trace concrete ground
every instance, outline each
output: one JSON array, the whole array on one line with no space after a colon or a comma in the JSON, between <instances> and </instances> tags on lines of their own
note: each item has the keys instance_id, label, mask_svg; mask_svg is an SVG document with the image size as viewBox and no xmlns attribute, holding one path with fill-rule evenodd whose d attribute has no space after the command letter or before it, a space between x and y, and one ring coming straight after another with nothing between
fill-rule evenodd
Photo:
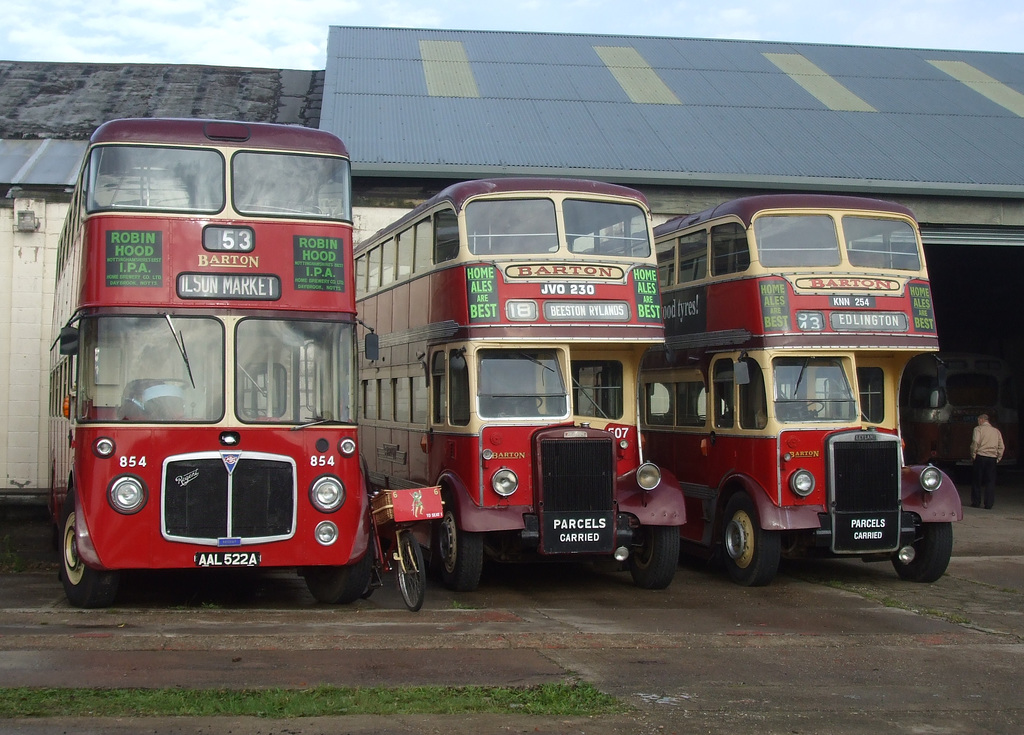
<instances>
[{"instance_id":1,"label":"concrete ground","mask_svg":"<svg viewBox=\"0 0 1024 735\"><path fill-rule=\"evenodd\" d=\"M627 576L582 565L534 565L491 569L478 591L457 594L431 584L421 613L407 613L392 585L351 606L319 606L294 575L280 572L244 578L187 574L129 574L115 607L85 612L68 607L56 578L47 525L36 518L0 514L0 536L28 565L29 571L0 575L0 686L101 687L404 686L422 684L520 685L585 680L629 705L627 714L592 718L531 717L517 714L407 717L349 716L279 720L248 718L51 718L0 720L0 733L307 733L825 733L1020 733L1024 714L1018 691L1024 672L1024 483L1018 473L1005 473L993 511L966 507L964 520L954 526L954 555L946 575L930 586L900 582L890 565L845 561L787 562L772 586L754 589L736 587L716 568L684 560L670 589L658 592L635 590Z\"/></svg>"}]
</instances>

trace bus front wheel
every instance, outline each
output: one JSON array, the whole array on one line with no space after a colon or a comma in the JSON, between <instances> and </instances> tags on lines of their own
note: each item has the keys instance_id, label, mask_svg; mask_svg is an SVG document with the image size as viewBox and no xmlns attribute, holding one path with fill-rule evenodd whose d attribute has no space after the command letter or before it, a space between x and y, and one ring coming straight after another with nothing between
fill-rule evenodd
<instances>
[{"instance_id":1,"label":"bus front wheel","mask_svg":"<svg viewBox=\"0 0 1024 735\"><path fill-rule=\"evenodd\" d=\"M454 510L454 502L446 498L444 515L439 525L439 549L441 560L441 578L446 587L455 591L473 591L479 586L483 563L483 534L460 530Z\"/></svg>"},{"instance_id":2,"label":"bus front wheel","mask_svg":"<svg viewBox=\"0 0 1024 735\"><path fill-rule=\"evenodd\" d=\"M119 584L119 573L115 571L97 570L87 566L79 556L75 529L76 517L74 494L69 492L65 499L61 514L60 539L61 564L59 574L67 599L72 605L82 608L97 608L111 606L116 596Z\"/></svg>"},{"instance_id":3,"label":"bus front wheel","mask_svg":"<svg viewBox=\"0 0 1024 735\"><path fill-rule=\"evenodd\" d=\"M909 563L900 562L898 555L892 556L892 563L899 577L907 581L930 583L939 579L945 572L951 557L953 542L952 523L923 523L921 536L914 544L915 556Z\"/></svg>"},{"instance_id":4,"label":"bus front wheel","mask_svg":"<svg viewBox=\"0 0 1024 735\"><path fill-rule=\"evenodd\" d=\"M778 532L767 531L761 528L753 501L745 493L739 492L730 499L725 510L722 538L725 552L724 559L727 570L734 582L746 586L762 586L772 582L777 572L781 557L781 540Z\"/></svg>"},{"instance_id":5,"label":"bus front wheel","mask_svg":"<svg viewBox=\"0 0 1024 735\"><path fill-rule=\"evenodd\" d=\"M308 590L318 602L329 604L348 604L364 596L370 585L372 562L372 550L368 549L366 553L360 561L346 566L324 566L304 567L301 572Z\"/></svg>"},{"instance_id":6,"label":"bus front wheel","mask_svg":"<svg viewBox=\"0 0 1024 735\"><path fill-rule=\"evenodd\" d=\"M641 545L629 556L629 570L636 586L645 589L663 589L669 586L674 577L678 565L680 549L680 534L677 526L644 526L642 530L643 538Z\"/></svg>"}]
</instances>

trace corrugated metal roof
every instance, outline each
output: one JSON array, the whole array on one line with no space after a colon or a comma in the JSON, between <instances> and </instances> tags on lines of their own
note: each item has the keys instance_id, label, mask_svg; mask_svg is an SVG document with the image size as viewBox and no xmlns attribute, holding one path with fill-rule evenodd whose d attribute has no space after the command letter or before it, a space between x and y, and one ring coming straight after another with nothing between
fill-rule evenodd
<instances>
[{"instance_id":1,"label":"corrugated metal roof","mask_svg":"<svg viewBox=\"0 0 1024 735\"><path fill-rule=\"evenodd\" d=\"M43 139L41 140L0 140L0 182L20 186L74 186L86 146L86 141L76 141Z\"/></svg>"},{"instance_id":2,"label":"corrugated metal roof","mask_svg":"<svg viewBox=\"0 0 1024 735\"><path fill-rule=\"evenodd\" d=\"M560 34L335 27L330 28L321 127L342 136L352 154L354 174L398 176L467 176L559 172L638 184L672 183L849 189L860 191L1024 195L1024 108L1024 54L837 46L762 42ZM431 95L421 50L422 44L456 43L476 85L476 97Z\"/></svg>"}]
</instances>

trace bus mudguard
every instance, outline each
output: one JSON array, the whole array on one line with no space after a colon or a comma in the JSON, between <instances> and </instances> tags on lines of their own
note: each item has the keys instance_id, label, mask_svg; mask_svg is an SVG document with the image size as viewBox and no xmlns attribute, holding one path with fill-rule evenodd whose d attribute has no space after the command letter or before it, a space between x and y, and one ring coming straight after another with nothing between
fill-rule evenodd
<instances>
[{"instance_id":1,"label":"bus mudguard","mask_svg":"<svg viewBox=\"0 0 1024 735\"><path fill-rule=\"evenodd\" d=\"M763 488L747 475L733 475L725 481L719 494L718 513L724 513L725 506L733 493L728 491L731 485L736 492L745 492L755 504L761 528L766 530L779 531L820 528L821 524L819 515L824 509L819 505L797 506L787 506L781 507L772 502Z\"/></svg>"},{"instance_id":2,"label":"bus mudguard","mask_svg":"<svg viewBox=\"0 0 1024 735\"><path fill-rule=\"evenodd\" d=\"M644 490L637 483L635 469L617 478L616 485L616 498L619 512L629 513L635 516L641 525L660 526L679 526L684 524L686 519L684 494L675 475L662 466L660 483L650 491Z\"/></svg>"},{"instance_id":3,"label":"bus mudguard","mask_svg":"<svg viewBox=\"0 0 1024 735\"><path fill-rule=\"evenodd\" d=\"M946 473L942 471L942 482L933 492L928 492L923 489L920 482L921 472L929 465L913 465L904 467L902 471L901 484L902 509L916 513L923 522L948 522L962 520L963 512L959 493L953 482Z\"/></svg>"},{"instance_id":4,"label":"bus mudguard","mask_svg":"<svg viewBox=\"0 0 1024 735\"><path fill-rule=\"evenodd\" d=\"M449 499L455 503L455 512L460 530L473 532L509 531L525 529L524 514L533 512L531 506L521 505L511 505L492 507L480 507L471 498L466 486L457 475L449 471L444 471L438 479L437 484L450 491L444 495L447 503Z\"/></svg>"}]
</instances>

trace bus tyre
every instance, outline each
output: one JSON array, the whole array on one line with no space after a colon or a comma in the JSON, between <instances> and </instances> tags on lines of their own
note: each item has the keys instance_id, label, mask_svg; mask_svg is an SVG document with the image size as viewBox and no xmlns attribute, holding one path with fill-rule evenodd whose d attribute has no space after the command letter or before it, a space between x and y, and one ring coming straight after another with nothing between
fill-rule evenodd
<instances>
[{"instance_id":1,"label":"bus tyre","mask_svg":"<svg viewBox=\"0 0 1024 735\"><path fill-rule=\"evenodd\" d=\"M61 514L60 535L60 545L61 563L59 575L66 597L72 605L82 608L97 608L111 606L116 596L119 584L119 573L115 571L93 569L87 566L78 555L75 527L75 496L69 492L65 499Z\"/></svg>"},{"instance_id":2,"label":"bus tyre","mask_svg":"<svg viewBox=\"0 0 1024 735\"><path fill-rule=\"evenodd\" d=\"M781 556L781 539L777 532L767 531L761 528L753 501L744 492L737 492L729 501L726 507L722 532L722 540L725 553L724 560L728 572L733 581L744 586L763 586L771 582L777 573Z\"/></svg>"},{"instance_id":3,"label":"bus tyre","mask_svg":"<svg viewBox=\"0 0 1024 735\"><path fill-rule=\"evenodd\" d=\"M361 560L346 566L324 566L306 567L302 571L308 590L318 602L329 604L348 604L364 596L370 584L373 550L368 549Z\"/></svg>"},{"instance_id":4,"label":"bus tyre","mask_svg":"<svg viewBox=\"0 0 1024 735\"><path fill-rule=\"evenodd\" d=\"M902 563L897 555L893 555L892 562L896 572L901 579L914 582L929 583L936 581L944 574L950 560L953 546L952 523L922 523L920 537L913 546L916 553L914 559L908 563Z\"/></svg>"},{"instance_id":5,"label":"bus tyre","mask_svg":"<svg viewBox=\"0 0 1024 735\"><path fill-rule=\"evenodd\" d=\"M634 548L629 560L629 570L636 586L645 589L663 589L669 586L674 577L678 565L680 549L680 537L679 528L672 526L644 526L641 530L643 537L641 545Z\"/></svg>"},{"instance_id":6,"label":"bus tyre","mask_svg":"<svg viewBox=\"0 0 1024 735\"><path fill-rule=\"evenodd\" d=\"M440 523L439 546L441 562L441 578L445 586L454 591L474 591L479 585L483 564L483 534L464 531L459 529L454 510L454 503L446 498L444 515Z\"/></svg>"}]
</instances>

